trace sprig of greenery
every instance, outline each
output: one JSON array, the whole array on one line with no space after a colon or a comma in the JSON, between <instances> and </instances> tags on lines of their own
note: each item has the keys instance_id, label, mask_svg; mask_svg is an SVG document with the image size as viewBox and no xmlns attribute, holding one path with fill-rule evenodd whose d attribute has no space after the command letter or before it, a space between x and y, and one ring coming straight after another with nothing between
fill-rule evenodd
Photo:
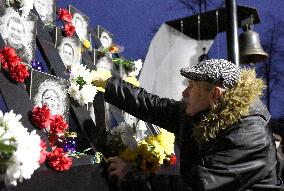
<instances>
[{"instance_id":1,"label":"sprig of greenery","mask_svg":"<svg viewBox=\"0 0 284 191\"><path fill-rule=\"evenodd\" d=\"M114 63L118 65L122 65L125 69L129 71L130 70L132 70L134 66L134 62L130 60L124 60L120 58L111 58Z\"/></svg>"},{"instance_id":2,"label":"sprig of greenery","mask_svg":"<svg viewBox=\"0 0 284 191\"><path fill-rule=\"evenodd\" d=\"M68 156L72 157L79 158L82 156L88 155L85 153L93 148L88 148L86 149L82 152L73 152L69 151L68 154Z\"/></svg>"}]
</instances>

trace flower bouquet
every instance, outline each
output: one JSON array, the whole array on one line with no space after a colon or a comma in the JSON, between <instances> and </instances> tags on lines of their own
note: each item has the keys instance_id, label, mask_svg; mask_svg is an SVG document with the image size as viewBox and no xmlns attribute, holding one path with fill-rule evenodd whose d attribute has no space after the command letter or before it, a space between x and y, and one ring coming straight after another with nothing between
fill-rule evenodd
<instances>
[{"instance_id":1,"label":"flower bouquet","mask_svg":"<svg viewBox=\"0 0 284 191\"><path fill-rule=\"evenodd\" d=\"M30 134L20 121L22 115L17 115L11 111L8 113L3 114L0 110L0 157L1 181L4 181L6 185L12 185L16 186L18 181L22 182L24 178L25 179L30 179L33 173L40 165L41 158L42 144L39 136L33 130Z\"/></svg>"},{"instance_id":2,"label":"flower bouquet","mask_svg":"<svg viewBox=\"0 0 284 191\"><path fill-rule=\"evenodd\" d=\"M132 170L139 171L146 173L156 173L161 167L175 165L176 163L176 157L174 153L174 144L175 138L174 134L169 132L164 129L160 128L159 134L155 135L151 135L147 137L141 141L137 141L133 127L132 127L126 123L120 123L119 126L113 129L110 134L107 135L107 142L108 147L112 150L112 154L120 156L123 160L131 164ZM103 160L108 161L102 154L97 152L96 155L96 162L99 163Z\"/></svg>"}]
</instances>

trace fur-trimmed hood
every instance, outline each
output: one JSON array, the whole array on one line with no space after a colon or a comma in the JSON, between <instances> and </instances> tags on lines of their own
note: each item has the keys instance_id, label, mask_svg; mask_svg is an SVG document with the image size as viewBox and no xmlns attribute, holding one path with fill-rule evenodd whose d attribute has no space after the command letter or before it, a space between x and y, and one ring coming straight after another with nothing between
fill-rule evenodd
<instances>
[{"instance_id":1,"label":"fur-trimmed hood","mask_svg":"<svg viewBox=\"0 0 284 191\"><path fill-rule=\"evenodd\" d=\"M204 143L216 138L216 136L224 130L231 126L238 121L244 116L249 115L251 107L261 96L262 92L265 87L263 80L256 77L255 69L242 69L240 78L237 84L234 88L228 89L225 91L218 103L212 106L208 114L205 114L201 119L199 123L195 127L193 133L194 137L198 143Z\"/></svg>"}]
</instances>

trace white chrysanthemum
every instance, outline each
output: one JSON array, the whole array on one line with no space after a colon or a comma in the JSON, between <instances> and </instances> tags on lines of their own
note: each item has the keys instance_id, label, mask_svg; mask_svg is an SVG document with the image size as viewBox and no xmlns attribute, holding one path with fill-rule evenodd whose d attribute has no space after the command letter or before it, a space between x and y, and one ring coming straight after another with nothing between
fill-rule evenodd
<instances>
[{"instance_id":1,"label":"white chrysanthemum","mask_svg":"<svg viewBox=\"0 0 284 191\"><path fill-rule=\"evenodd\" d=\"M70 86L69 87L68 92L72 98L78 101L79 101L80 97L81 94L79 89L79 85L73 82L72 82Z\"/></svg>"},{"instance_id":2,"label":"white chrysanthemum","mask_svg":"<svg viewBox=\"0 0 284 191\"><path fill-rule=\"evenodd\" d=\"M13 113L13 111L3 114L0 110L0 122L1 132L5 132L4 133L0 140L3 143L8 144L6 143L12 144L16 147L15 151L7 162L8 166L6 172L5 183L8 185L17 185L17 180L21 181L24 179L29 179L35 170L39 167L40 153L41 149L40 142L40 138L35 131L29 133L19 120L21 119L21 115L17 115ZM6 140L4 143L3 139L8 139L14 139L7 142Z\"/></svg>"},{"instance_id":3,"label":"white chrysanthemum","mask_svg":"<svg viewBox=\"0 0 284 191\"><path fill-rule=\"evenodd\" d=\"M134 61L134 70L127 75L130 76L135 76L135 77L139 75L141 68L142 70L143 63L141 59L140 59L136 61Z\"/></svg>"},{"instance_id":4,"label":"white chrysanthemum","mask_svg":"<svg viewBox=\"0 0 284 191\"><path fill-rule=\"evenodd\" d=\"M83 105L84 104L88 104L89 102L93 102L95 96L97 92L96 86L91 85L87 84L85 85L84 85L80 91L81 94L80 97L79 103Z\"/></svg>"},{"instance_id":5,"label":"white chrysanthemum","mask_svg":"<svg viewBox=\"0 0 284 191\"><path fill-rule=\"evenodd\" d=\"M78 77L82 77L83 79L86 83L86 84L90 84L91 82L91 74L90 70L86 68L87 67L81 64L74 64L73 66L72 64L70 75L70 79L68 80L72 81L76 81Z\"/></svg>"}]
</instances>

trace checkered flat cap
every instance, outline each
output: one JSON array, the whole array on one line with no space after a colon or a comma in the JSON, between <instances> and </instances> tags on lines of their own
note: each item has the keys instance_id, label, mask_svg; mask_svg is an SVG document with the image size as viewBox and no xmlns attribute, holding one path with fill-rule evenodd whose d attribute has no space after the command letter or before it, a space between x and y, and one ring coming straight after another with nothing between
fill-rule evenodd
<instances>
[{"instance_id":1,"label":"checkered flat cap","mask_svg":"<svg viewBox=\"0 0 284 191\"><path fill-rule=\"evenodd\" d=\"M180 71L181 75L189 79L197 81L203 81L222 86L224 88L229 88L234 87L237 83L239 79L240 75L240 68L235 64L229 61L222 59L210 59L198 63L198 64L189 67L183 68Z\"/></svg>"}]
</instances>

